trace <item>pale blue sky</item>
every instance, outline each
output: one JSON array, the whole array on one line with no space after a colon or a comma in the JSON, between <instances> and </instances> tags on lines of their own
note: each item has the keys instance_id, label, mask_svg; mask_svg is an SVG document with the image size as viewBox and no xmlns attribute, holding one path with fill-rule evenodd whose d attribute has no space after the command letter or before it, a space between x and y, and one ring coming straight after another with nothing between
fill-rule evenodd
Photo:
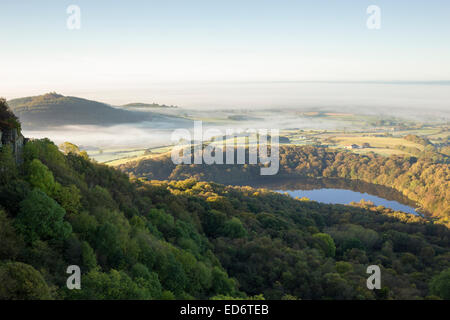
<instances>
[{"instance_id":1,"label":"pale blue sky","mask_svg":"<svg viewBox=\"0 0 450 320\"><path fill-rule=\"evenodd\" d=\"M394 81L398 80L415 81L450 80L450 2L446 0L340 1L336 0L296 1L281 0L173 1L120 1L70 0L41 1L1 0L0 5L0 38L2 42L0 53L0 71L3 79L0 85L0 95L14 97L53 90L65 92L100 91L133 88L145 88L148 84L173 82L268 81ZM81 30L70 31L66 28L67 6L75 4L81 8ZM381 7L381 30L368 30L366 8L373 4Z\"/></svg>"}]
</instances>

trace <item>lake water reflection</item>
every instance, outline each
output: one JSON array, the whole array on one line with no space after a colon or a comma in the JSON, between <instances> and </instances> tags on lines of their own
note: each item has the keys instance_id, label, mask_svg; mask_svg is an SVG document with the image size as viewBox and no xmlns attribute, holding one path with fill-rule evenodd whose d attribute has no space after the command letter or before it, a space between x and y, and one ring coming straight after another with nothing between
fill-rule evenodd
<instances>
[{"instance_id":1,"label":"lake water reflection","mask_svg":"<svg viewBox=\"0 0 450 320\"><path fill-rule=\"evenodd\" d=\"M363 199L372 202L376 205L380 205L391 209L417 215L419 214L416 207L415 203L407 198L397 191L393 189L360 181L351 181L343 179L313 179L291 178L279 178L275 179L256 181L248 184L254 187L265 188L282 193L287 193L293 197L297 197L301 198L305 197L315 201L330 204L348 204L351 202L359 202Z\"/></svg>"}]
</instances>

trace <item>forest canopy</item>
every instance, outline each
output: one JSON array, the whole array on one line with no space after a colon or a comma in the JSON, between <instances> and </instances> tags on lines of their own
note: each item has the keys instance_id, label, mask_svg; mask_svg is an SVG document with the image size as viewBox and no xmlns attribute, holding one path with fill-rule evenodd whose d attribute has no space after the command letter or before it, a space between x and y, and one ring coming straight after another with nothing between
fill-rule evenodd
<instances>
[{"instance_id":1,"label":"forest canopy","mask_svg":"<svg viewBox=\"0 0 450 320\"><path fill-rule=\"evenodd\" d=\"M48 139L30 141L25 145L23 165L15 168L14 175L2 169L15 164L4 157L0 162L0 175L3 182L0 186L0 279L8 279L0 291L0 299L207 299L256 297L270 299L404 299L447 298L449 284L448 273L450 266L450 233L447 227L422 218L364 204L349 206L321 204L305 200L298 200L268 190L229 186L192 179L177 181L131 181L127 175L113 168L92 162L69 147L65 155ZM382 290L368 290L366 286L367 265L380 265L383 276ZM66 267L77 264L82 270L82 290L66 289ZM319 162L309 170L322 167ZM286 171L292 161L284 164Z\"/></svg>"},{"instance_id":2,"label":"forest canopy","mask_svg":"<svg viewBox=\"0 0 450 320\"><path fill-rule=\"evenodd\" d=\"M371 153L364 155L349 152L310 146L293 146L285 145L280 147L280 168L277 177L326 178L336 178L350 180L357 180L393 188L421 206L422 210L446 225L450 227L450 182L448 178L450 174L449 159L445 157L439 161L424 157L420 158L414 157L395 156L385 157ZM243 183L260 178L260 173L258 165L179 165L173 164L169 155L162 156L138 161L132 161L119 166L121 170L127 173L132 177L149 179L165 179L178 180L192 178L204 181L213 181L228 184L234 184Z\"/></svg>"}]
</instances>

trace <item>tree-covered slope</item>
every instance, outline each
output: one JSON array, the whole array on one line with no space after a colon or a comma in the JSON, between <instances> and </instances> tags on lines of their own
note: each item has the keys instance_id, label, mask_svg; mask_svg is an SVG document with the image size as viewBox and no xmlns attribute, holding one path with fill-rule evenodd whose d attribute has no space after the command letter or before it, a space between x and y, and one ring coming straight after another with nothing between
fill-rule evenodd
<instances>
[{"instance_id":1,"label":"tree-covered slope","mask_svg":"<svg viewBox=\"0 0 450 320\"><path fill-rule=\"evenodd\" d=\"M74 150L68 155L62 154L54 144L47 140L32 140L25 145L23 166L16 168L5 148L0 155L0 289L0 299L49 299L149 299L235 297L258 296L273 299L363 299L448 298L450 257L450 231L445 227L417 217L363 205L357 206L324 205L313 202L297 200L277 193L245 187L234 187L188 179L183 181L130 181L127 175L107 166L94 163ZM372 291L366 288L367 265L381 265L383 289ZM82 289L70 291L66 287L66 268L70 265L80 265L82 272Z\"/></svg>"},{"instance_id":2,"label":"tree-covered slope","mask_svg":"<svg viewBox=\"0 0 450 320\"><path fill-rule=\"evenodd\" d=\"M386 157L373 154L361 155L346 151L341 151L310 146L280 146L280 156L278 176L316 178L338 178L350 180L359 180L396 189L411 200L421 205L422 209L450 227L450 175L449 158L444 156L438 161L425 157L421 158L397 156ZM241 183L260 178L260 165L175 165L171 160L170 153L158 157L129 162L118 167L133 177L151 179L167 179L180 180L190 178L206 181L213 181L228 184Z\"/></svg>"}]
</instances>

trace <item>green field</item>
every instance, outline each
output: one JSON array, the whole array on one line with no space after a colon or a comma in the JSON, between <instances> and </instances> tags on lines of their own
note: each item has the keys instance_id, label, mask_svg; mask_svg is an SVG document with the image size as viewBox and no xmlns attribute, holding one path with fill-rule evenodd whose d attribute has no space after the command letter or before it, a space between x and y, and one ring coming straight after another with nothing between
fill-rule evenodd
<instances>
[{"instance_id":1,"label":"green field","mask_svg":"<svg viewBox=\"0 0 450 320\"><path fill-rule=\"evenodd\" d=\"M358 154L373 153L385 156L398 155L405 155L414 156L424 151L424 145L404 139L408 135L414 135L425 138L438 145L445 145L449 138L449 131L446 124L432 125L391 118L385 119L381 117L344 113L322 112L307 112L301 113L293 112L291 117L301 119L319 119L325 123L334 124L334 128L326 129L312 129L292 128L280 130L280 136L290 139L285 144L298 145L308 145L321 146L336 149L345 149ZM89 152L90 156L99 162L114 166L131 161L146 159L171 150L171 146L161 146L156 148L152 148L103 150L102 155L98 152ZM234 113L219 112L213 117L208 117L202 112L197 111L190 114L190 120L201 120L205 123L221 126L237 122L225 118ZM267 119L271 114L269 110L265 113L256 113L251 115ZM244 145L247 141L239 136L235 141L238 146ZM351 149L350 145L358 145ZM224 145L228 142L224 140ZM211 142L215 144L220 142Z\"/></svg>"}]
</instances>

